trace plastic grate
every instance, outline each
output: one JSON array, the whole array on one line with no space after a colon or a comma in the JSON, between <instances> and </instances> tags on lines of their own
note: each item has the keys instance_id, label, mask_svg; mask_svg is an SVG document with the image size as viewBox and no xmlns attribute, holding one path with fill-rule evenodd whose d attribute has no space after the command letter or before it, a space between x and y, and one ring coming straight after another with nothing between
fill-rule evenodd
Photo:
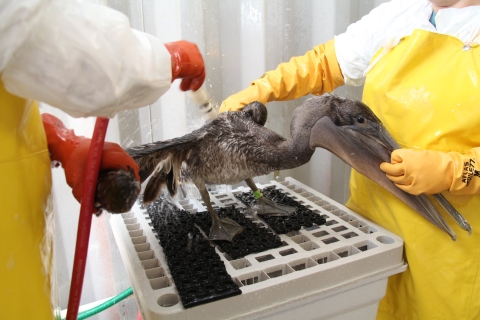
<instances>
[{"instance_id":1,"label":"plastic grate","mask_svg":"<svg viewBox=\"0 0 480 320\"><path fill-rule=\"evenodd\" d=\"M372 303L372 316L356 318L374 318L376 307L384 292L388 276L406 270L403 260L403 242L400 238L309 187L291 178L286 178L284 182L273 181L268 185L257 185L267 193L272 185L309 210L327 221L321 226L315 224L277 235L281 241L280 247L246 255L242 258L234 259L226 251L226 247L222 240L213 248L213 242L202 240L204 232L197 228L195 218L207 212L205 205L200 198L193 197L179 200L159 202L148 210L137 202L130 212L119 215L109 215L112 230L130 276L136 299L144 319L181 320L195 319L202 320L245 318L274 317L280 314L292 319L300 312L307 318L330 318L344 313L346 307L344 301L348 301L349 310L364 310L365 305ZM237 209L242 213L245 206L236 196L251 191L244 186L231 191L211 191L210 196L212 204L221 215ZM274 235L272 229L261 216L247 215L243 216L258 229ZM236 237L248 236L246 232ZM237 287L230 287L232 280Z\"/></svg>"}]
</instances>

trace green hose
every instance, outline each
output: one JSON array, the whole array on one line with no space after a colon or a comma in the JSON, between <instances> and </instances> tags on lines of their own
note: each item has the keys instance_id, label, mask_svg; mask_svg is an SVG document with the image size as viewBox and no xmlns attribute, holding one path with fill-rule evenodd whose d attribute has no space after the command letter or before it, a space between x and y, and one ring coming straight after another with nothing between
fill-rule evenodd
<instances>
[{"instance_id":1,"label":"green hose","mask_svg":"<svg viewBox=\"0 0 480 320\"><path fill-rule=\"evenodd\" d=\"M85 319L101 312L105 310L123 300L129 296L133 293L133 289L131 287L116 296L93 308L82 312L78 314L78 318L76 319L80 320ZM62 318L62 320L65 320L65 318Z\"/></svg>"}]
</instances>

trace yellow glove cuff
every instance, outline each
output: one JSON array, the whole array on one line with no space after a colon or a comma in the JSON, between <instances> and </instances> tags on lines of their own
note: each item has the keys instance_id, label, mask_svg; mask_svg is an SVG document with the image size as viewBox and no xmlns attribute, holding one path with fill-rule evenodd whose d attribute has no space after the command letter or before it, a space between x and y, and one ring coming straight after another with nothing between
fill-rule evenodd
<instances>
[{"instance_id":1,"label":"yellow glove cuff","mask_svg":"<svg viewBox=\"0 0 480 320\"><path fill-rule=\"evenodd\" d=\"M318 45L304 55L292 58L289 62L280 64L275 70L267 72L259 79L253 81L249 87L227 98L221 105L219 112L233 111L243 110L244 106L254 101L258 101L264 104L271 101L285 101L299 98L308 94L320 95L324 93L333 91L335 88L344 84L344 78L337 60L334 45L333 39L324 44Z\"/></svg>"},{"instance_id":2,"label":"yellow glove cuff","mask_svg":"<svg viewBox=\"0 0 480 320\"><path fill-rule=\"evenodd\" d=\"M400 149L393 151L391 157L391 163L382 162L380 169L385 172L388 178L395 183L398 187L406 192L416 195L423 194L434 194L449 190L452 194L461 195L468 195L480 193L480 170L476 160L480 155L480 148L474 148L464 154L453 152L442 152L430 150Z\"/></svg>"},{"instance_id":3,"label":"yellow glove cuff","mask_svg":"<svg viewBox=\"0 0 480 320\"><path fill-rule=\"evenodd\" d=\"M480 159L480 148L474 148L463 154L452 152L449 153L454 160L453 175L453 179L449 190L452 194L459 195L465 195L480 194L480 166L478 162Z\"/></svg>"}]
</instances>

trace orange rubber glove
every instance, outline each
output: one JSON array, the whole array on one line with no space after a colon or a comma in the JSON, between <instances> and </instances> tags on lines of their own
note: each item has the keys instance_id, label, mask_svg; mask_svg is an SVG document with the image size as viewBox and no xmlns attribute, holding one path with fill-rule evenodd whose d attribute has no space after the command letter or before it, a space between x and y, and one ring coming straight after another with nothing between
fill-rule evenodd
<instances>
[{"instance_id":1,"label":"orange rubber glove","mask_svg":"<svg viewBox=\"0 0 480 320\"><path fill-rule=\"evenodd\" d=\"M205 79L205 68L204 61L200 52L195 44L187 41L182 40L176 42L166 43L164 44L171 55L172 67L172 82L177 79L183 79L180 85L180 89L184 91L191 90L196 91L201 87Z\"/></svg>"},{"instance_id":2,"label":"orange rubber glove","mask_svg":"<svg viewBox=\"0 0 480 320\"><path fill-rule=\"evenodd\" d=\"M335 88L344 84L344 80L343 75L337 60L334 45L333 39L324 44L318 45L304 55L297 57L293 57L289 62L280 64L275 70L269 71L260 78L252 82L249 87L233 95L224 100L220 108L219 112L242 110L246 105L254 101L258 101L264 104L271 101L283 101L295 99L302 97L308 94L320 95L324 93L333 91Z\"/></svg>"},{"instance_id":3,"label":"orange rubber glove","mask_svg":"<svg viewBox=\"0 0 480 320\"><path fill-rule=\"evenodd\" d=\"M386 173L387 178L394 182L398 187L406 192L416 195L423 194L436 194L447 190L456 195L471 195L480 193L480 167L477 161L480 157L480 148L474 148L463 154L452 152L442 152L430 150L398 149L392 152L391 157L391 163L384 162L380 165L380 169Z\"/></svg>"},{"instance_id":4,"label":"orange rubber glove","mask_svg":"<svg viewBox=\"0 0 480 320\"><path fill-rule=\"evenodd\" d=\"M42 119L47 137L48 147L51 159L61 163L65 171L67 184L72 188L72 192L77 201L81 202L83 190L84 178L86 166L91 140L91 139L81 136L76 136L73 130L67 129L61 121L56 117L50 114L44 113ZM102 155L102 160L100 166L100 171L107 170L114 170L123 169L127 171L133 170L137 180L140 181L138 165L121 146L115 143L105 142Z\"/></svg>"}]
</instances>

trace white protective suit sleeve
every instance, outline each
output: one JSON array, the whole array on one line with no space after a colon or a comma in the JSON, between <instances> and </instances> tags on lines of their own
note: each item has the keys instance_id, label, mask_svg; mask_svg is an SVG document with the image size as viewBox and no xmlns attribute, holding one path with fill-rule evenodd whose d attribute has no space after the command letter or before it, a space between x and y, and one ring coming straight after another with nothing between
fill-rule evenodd
<instances>
[{"instance_id":1,"label":"white protective suit sleeve","mask_svg":"<svg viewBox=\"0 0 480 320\"><path fill-rule=\"evenodd\" d=\"M113 117L118 111L142 107L154 102L171 87L171 56L161 41L153 36L131 29L128 18L121 13L105 6L68 0L0 0L0 71L6 89L12 93L21 97L39 100L61 109L74 117L96 116Z\"/></svg>"},{"instance_id":2,"label":"white protective suit sleeve","mask_svg":"<svg viewBox=\"0 0 480 320\"><path fill-rule=\"evenodd\" d=\"M335 37L335 52L344 77L345 84L357 86L364 84L366 74L372 62L371 60L378 50L383 47L385 53L391 48L397 45L402 38L412 33L413 29L422 29L435 31L435 28L429 23L428 18L432 12L431 3L427 0L393 0L382 4L375 8L368 14L358 21L350 25L345 32Z\"/></svg>"}]
</instances>

